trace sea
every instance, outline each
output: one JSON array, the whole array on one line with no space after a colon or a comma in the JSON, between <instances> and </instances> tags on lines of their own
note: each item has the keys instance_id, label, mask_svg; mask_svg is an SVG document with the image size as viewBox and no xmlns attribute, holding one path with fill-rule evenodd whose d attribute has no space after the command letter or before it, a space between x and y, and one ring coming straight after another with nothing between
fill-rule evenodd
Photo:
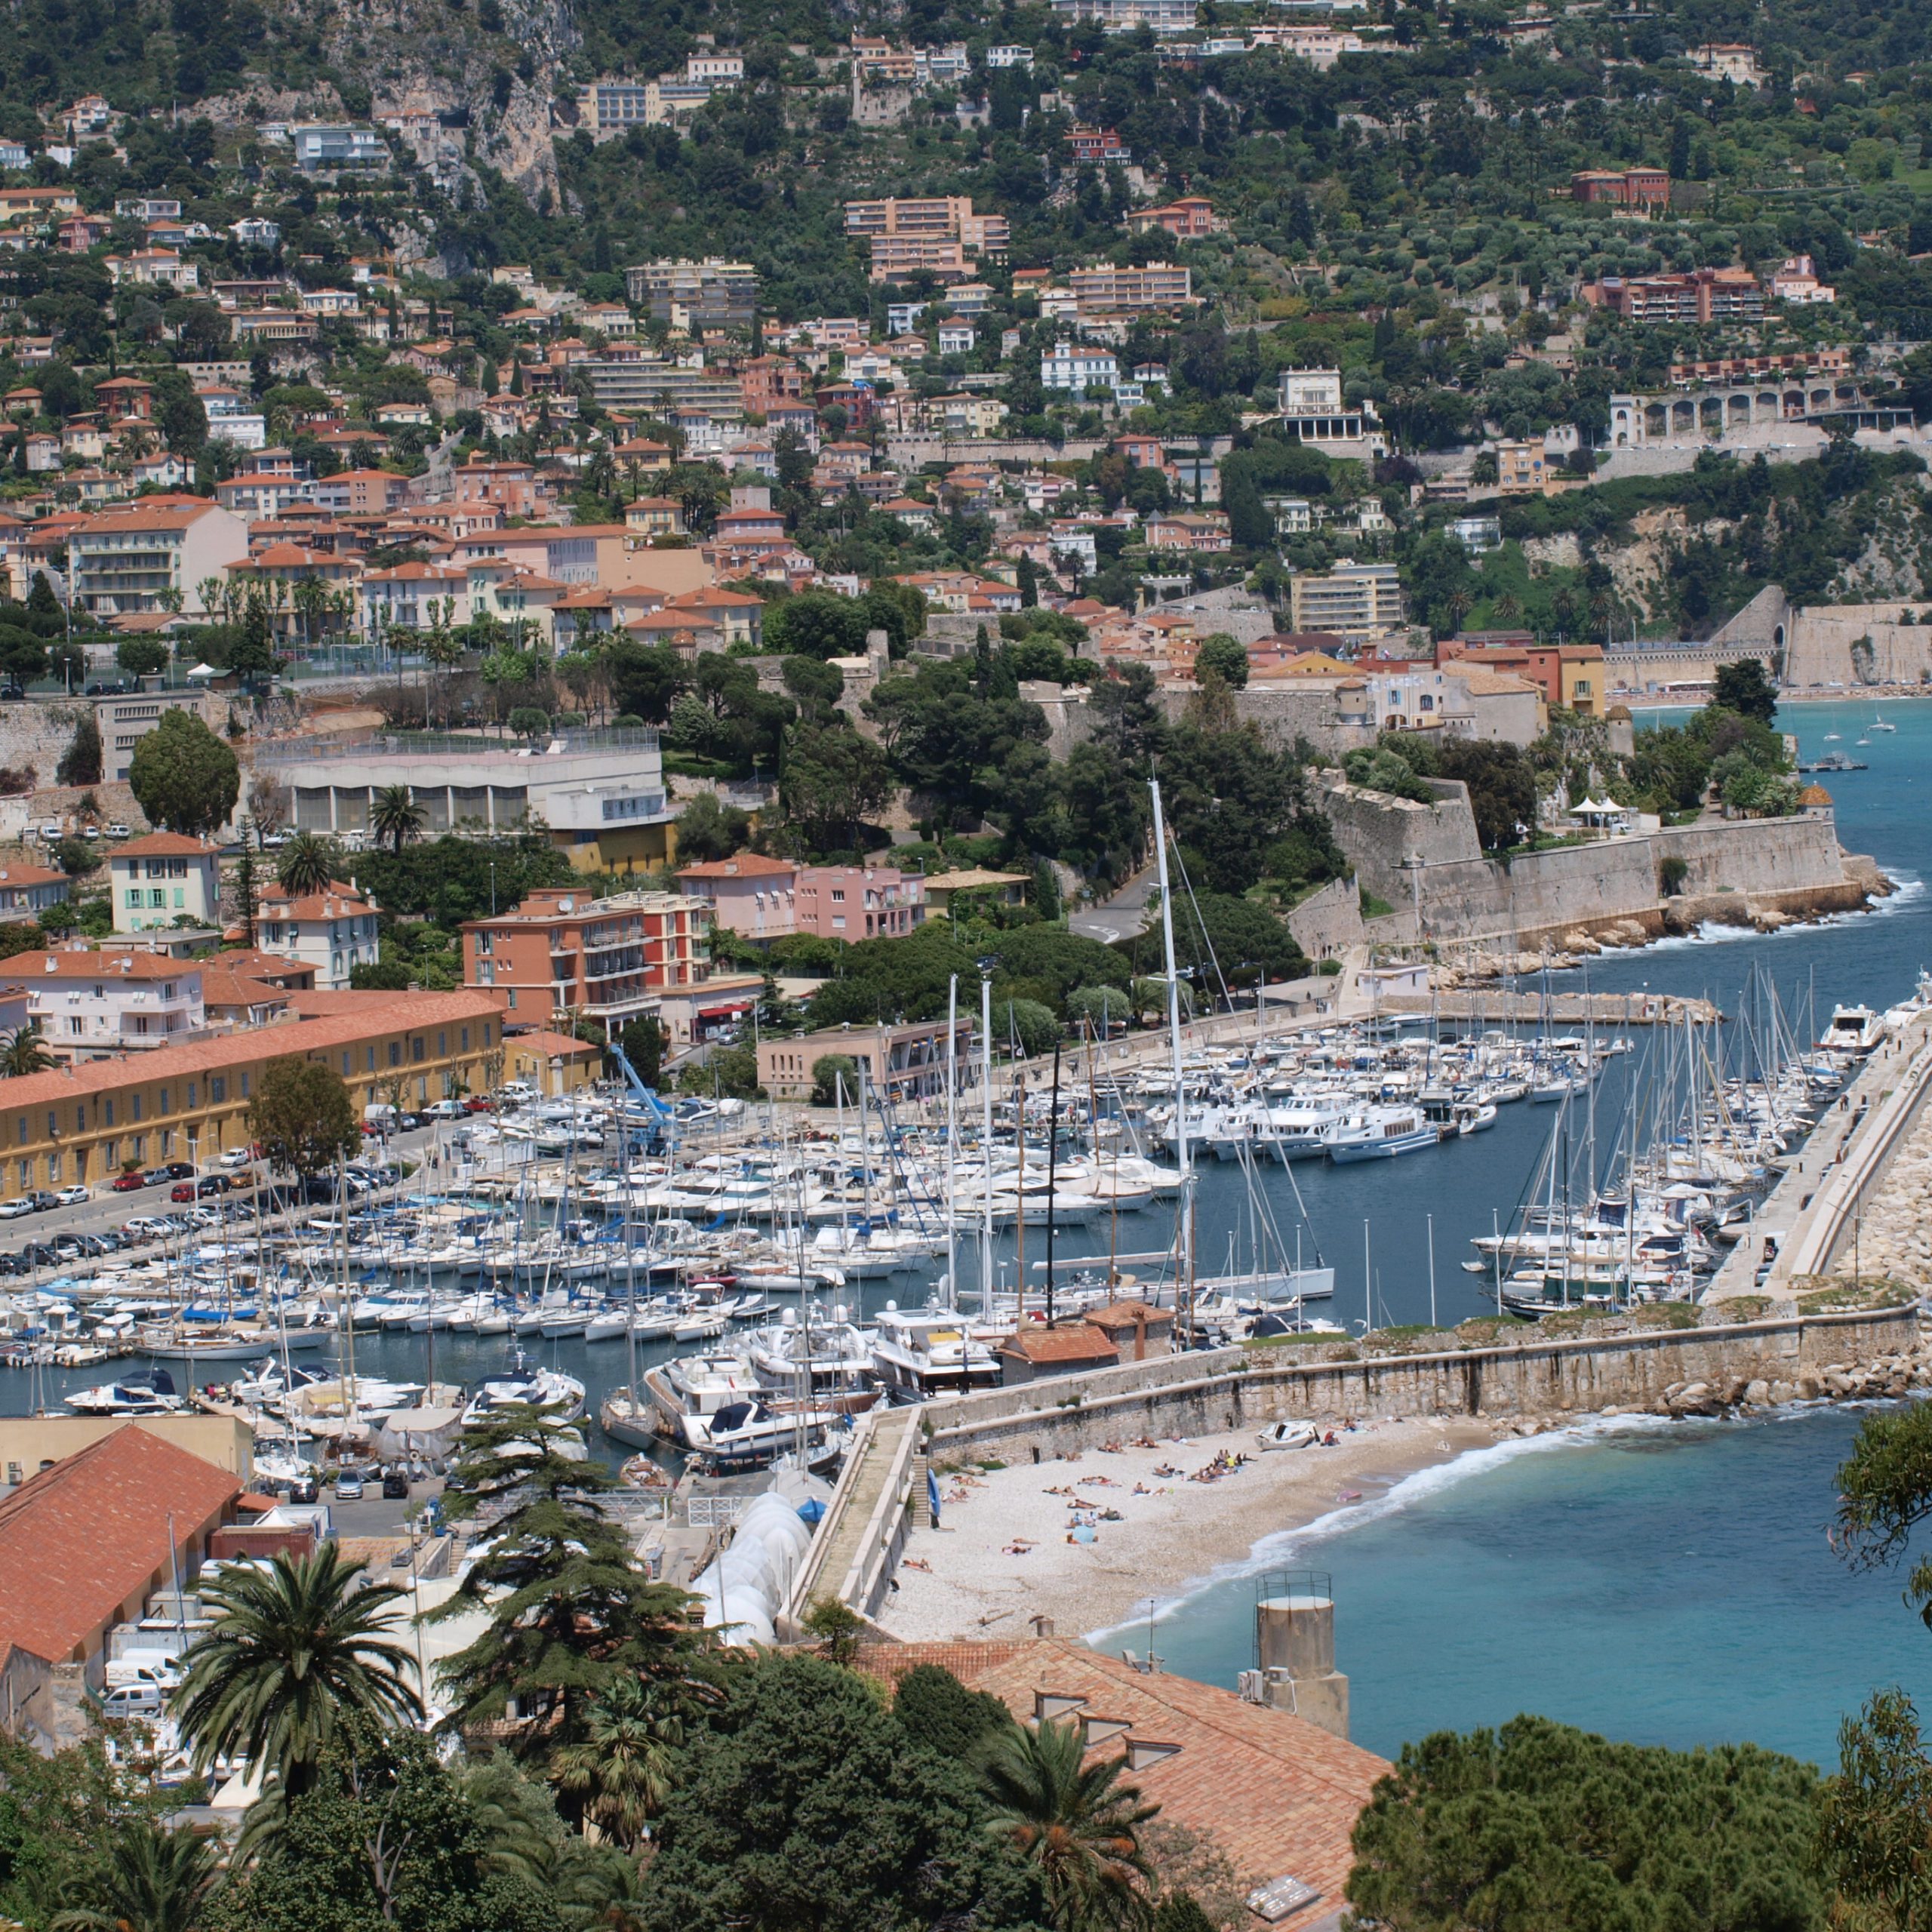
<instances>
[{"instance_id":1,"label":"sea","mask_svg":"<svg viewBox=\"0 0 1932 1932\"><path fill-rule=\"evenodd\" d=\"M1838 1722L1874 1686L1897 1683L1932 1696L1932 1635L1901 1603L1896 1577L1850 1577L1825 1543L1836 1469L1855 1433L1856 1416L1837 1410L1735 1423L1604 1424L1475 1453L1349 1504L1314 1527L1263 1540L1248 1561L1208 1577L1149 1577L1155 1647L1172 1668L1229 1685L1251 1663L1254 1598L1283 1571L1315 1569L1333 1577L1339 1666L1351 1675L1356 1740L1384 1755L1433 1729L1495 1723L1529 1709L1622 1737L1684 1746L1746 1737L1825 1763L1835 1755ZM1827 776L1845 847L1874 857L1900 888L1874 910L1764 936L1718 927L1549 976L1552 991L1697 995L1761 1021L1772 986L1788 1023L1820 1025L1839 1001L1886 1006L1910 992L1932 944L1932 698L1884 704L1893 734L1868 733L1878 708L1852 700L1780 708L1806 758L1840 749L1869 769ZM1264 1169L1254 1189L1233 1164L1202 1164L1196 1221L1201 1270L1248 1266L1259 1231L1275 1257L1335 1269L1336 1297L1321 1312L1349 1324L1458 1321L1486 1307L1484 1281L1463 1272L1471 1239L1509 1221L1539 1169L1555 1109L1509 1106L1491 1131L1389 1164ZM511 1365L503 1339L383 1334L355 1338L357 1370L400 1380L475 1382ZM1627 1094L1644 1080L1656 1042L1637 1028L1635 1044L1569 1124L1609 1172ZM589 1412L630 1372L626 1343L526 1343L527 1358L558 1366L586 1383ZM1058 1235L1056 1261L1166 1245L1168 1220L1149 1213ZM100 1368L0 1371L0 1414L27 1414L103 1378ZM925 1282L903 1275L841 1291L855 1313L924 1299ZM1024 1276L1036 1285L1044 1230L1027 1229ZM1002 1281L1022 1271L1011 1232L994 1251ZM958 1275L971 1305L977 1243L962 1241ZM641 1366L678 1350L660 1343L637 1350ZM592 1449L614 1460L627 1452L598 1438ZM1146 1647L1146 1630L1112 1641Z\"/></svg>"}]
</instances>

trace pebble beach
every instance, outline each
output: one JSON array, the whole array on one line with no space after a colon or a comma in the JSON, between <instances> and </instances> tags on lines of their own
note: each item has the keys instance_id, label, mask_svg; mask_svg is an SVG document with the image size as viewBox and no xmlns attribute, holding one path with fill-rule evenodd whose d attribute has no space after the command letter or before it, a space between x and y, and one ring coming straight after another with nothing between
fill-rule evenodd
<instances>
[{"instance_id":1,"label":"pebble beach","mask_svg":"<svg viewBox=\"0 0 1932 1932\"><path fill-rule=\"evenodd\" d=\"M1323 1426L1334 1445L1263 1452L1254 1428L1224 1435L1146 1440L1004 1467L961 1466L940 1471L940 1524L914 1530L878 1623L893 1636L907 1642L1029 1634L1030 1619L1045 1617L1063 1637L1103 1630L1130 1619L1153 1597L1168 1598L1223 1564L1247 1560L1263 1540L1383 1494L1406 1476L1497 1440L1498 1429L1486 1423L1435 1418Z\"/></svg>"}]
</instances>

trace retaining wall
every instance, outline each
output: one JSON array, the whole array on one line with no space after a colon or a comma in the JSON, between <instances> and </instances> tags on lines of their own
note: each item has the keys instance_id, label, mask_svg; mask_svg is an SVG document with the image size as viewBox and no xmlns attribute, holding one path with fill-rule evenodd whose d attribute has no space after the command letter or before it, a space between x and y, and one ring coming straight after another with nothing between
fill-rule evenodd
<instances>
[{"instance_id":1,"label":"retaining wall","mask_svg":"<svg viewBox=\"0 0 1932 1932\"><path fill-rule=\"evenodd\" d=\"M1046 1457L1139 1435L1204 1435L1262 1426L1277 1420L1460 1414L1508 1419L1658 1408L1667 1387L1690 1382L1789 1381L1833 1364L1857 1364L1912 1350L1919 1338L1918 1307L1914 1303L1881 1312L1823 1315L1611 1335L1551 1337L1540 1331L1496 1347L1346 1359L1355 1350L1296 1344L1263 1349L1221 1349L932 1402L923 1411L931 1459Z\"/></svg>"}]
</instances>

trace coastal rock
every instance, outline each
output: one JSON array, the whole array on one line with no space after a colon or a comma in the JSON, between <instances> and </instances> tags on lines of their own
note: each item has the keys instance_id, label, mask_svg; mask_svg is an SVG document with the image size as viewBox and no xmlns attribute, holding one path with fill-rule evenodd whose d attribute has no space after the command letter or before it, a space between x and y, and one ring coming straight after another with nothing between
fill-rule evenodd
<instances>
[{"instance_id":1,"label":"coastal rock","mask_svg":"<svg viewBox=\"0 0 1932 1932\"><path fill-rule=\"evenodd\" d=\"M1771 1386L1762 1379L1755 1379L1748 1383L1743 1392L1743 1399L1746 1404L1755 1407L1766 1406L1772 1401Z\"/></svg>"},{"instance_id":2,"label":"coastal rock","mask_svg":"<svg viewBox=\"0 0 1932 1932\"><path fill-rule=\"evenodd\" d=\"M1774 1380L1770 1386L1770 1400L1774 1405L1781 1405L1790 1403L1795 1398L1796 1392L1793 1384L1782 1380Z\"/></svg>"}]
</instances>

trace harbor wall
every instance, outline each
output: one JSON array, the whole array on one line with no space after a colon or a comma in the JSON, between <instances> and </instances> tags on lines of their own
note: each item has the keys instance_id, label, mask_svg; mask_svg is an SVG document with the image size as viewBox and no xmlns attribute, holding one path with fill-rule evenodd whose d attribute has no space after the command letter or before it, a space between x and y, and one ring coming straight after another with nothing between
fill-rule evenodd
<instances>
[{"instance_id":1,"label":"harbor wall","mask_svg":"<svg viewBox=\"0 0 1932 1932\"><path fill-rule=\"evenodd\" d=\"M1801 1315L1677 1329L1632 1328L1624 1333L1556 1336L1540 1327L1497 1345L1415 1354L1364 1352L1357 1344L1316 1343L1218 1349L931 1402L922 1411L931 1460L1043 1459L1144 1435L1161 1438L1259 1429L1275 1420L1463 1415L1514 1420L1665 1409L1667 1392L1701 1383L1718 1393L1752 1384L1819 1383L1826 1369L1859 1366L1911 1352L1920 1338L1918 1305L1879 1311Z\"/></svg>"},{"instance_id":2,"label":"harbor wall","mask_svg":"<svg viewBox=\"0 0 1932 1932\"><path fill-rule=\"evenodd\" d=\"M1465 786L1438 780L1434 804L1401 800L1331 779L1321 800L1338 843L1365 889L1404 913L1416 909L1424 940L1457 940L1516 935L1524 942L1635 921L1653 934L1714 918L1744 922L1770 913L1789 918L1855 909L1866 903L1866 878L1850 875L1829 815L1706 823L1520 854L1506 865L1482 857ZM1663 865L1674 857L1687 867L1677 893L1665 896Z\"/></svg>"}]
</instances>

